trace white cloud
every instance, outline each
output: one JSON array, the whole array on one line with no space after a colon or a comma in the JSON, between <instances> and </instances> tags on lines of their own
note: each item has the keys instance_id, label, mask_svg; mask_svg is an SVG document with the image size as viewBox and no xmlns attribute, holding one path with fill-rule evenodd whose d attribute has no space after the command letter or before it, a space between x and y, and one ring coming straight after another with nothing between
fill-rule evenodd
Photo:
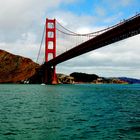
<instances>
[{"instance_id":1,"label":"white cloud","mask_svg":"<svg viewBox=\"0 0 140 140\"><path fill-rule=\"evenodd\" d=\"M13 43L6 43L2 42L4 43L0 43L0 49L10 52L14 54L30 58L34 60L35 62L37 57L38 47L40 45L36 44L31 44L33 43L29 44L31 43L22 44L21 42Z\"/></svg>"},{"instance_id":2,"label":"white cloud","mask_svg":"<svg viewBox=\"0 0 140 140\"><path fill-rule=\"evenodd\" d=\"M133 0L121 0L120 2L125 6L127 6L131 4L131 3L135 1Z\"/></svg>"},{"instance_id":3,"label":"white cloud","mask_svg":"<svg viewBox=\"0 0 140 140\"><path fill-rule=\"evenodd\" d=\"M35 31L38 33L41 29L42 23L45 23L45 15L47 15L48 11L56 8L63 2L64 3L70 3L75 1L73 0L66 1L62 0L40 0L42 1L34 0L1 0L0 9L1 9L0 16L0 36L1 36L0 40L2 39L8 41L14 41L18 38L19 38L21 34L22 34L26 31L30 31L34 32Z\"/></svg>"},{"instance_id":4,"label":"white cloud","mask_svg":"<svg viewBox=\"0 0 140 140\"><path fill-rule=\"evenodd\" d=\"M104 8L102 7L97 6L95 10L96 10L96 14L99 16L105 16L106 14L105 6Z\"/></svg>"},{"instance_id":5,"label":"white cloud","mask_svg":"<svg viewBox=\"0 0 140 140\"><path fill-rule=\"evenodd\" d=\"M134 3L136 1L134 0L116 0L118 1L110 0L104 0L104 2L110 4L112 8L122 7L126 7Z\"/></svg>"},{"instance_id":6,"label":"white cloud","mask_svg":"<svg viewBox=\"0 0 140 140\"><path fill-rule=\"evenodd\" d=\"M75 29L79 28L77 27L82 27L83 25L86 26L90 27L91 26L91 22L93 26L95 22L96 24L97 18L98 17L94 17L89 15L82 15L80 16L73 13L69 11L58 10L60 11L55 11L50 14L49 16L53 17L57 17L55 18L63 25L68 28L72 28L70 29L75 31Z\"/></svg>"}]
</instances>

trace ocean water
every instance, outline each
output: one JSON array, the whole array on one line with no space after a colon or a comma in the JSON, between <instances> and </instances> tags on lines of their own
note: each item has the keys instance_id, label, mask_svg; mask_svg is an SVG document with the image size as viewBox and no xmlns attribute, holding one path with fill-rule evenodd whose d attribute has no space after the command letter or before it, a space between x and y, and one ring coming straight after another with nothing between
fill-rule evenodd
<instances>
[{"instance_id":1,"label":"ocean water","mask_svg":"<svg viewBox=\"0 0 140 140\"><path fill-rule=\"evenodd\" d=\"M140 140L140 85L120 85L110 84L94 85L90 84L68 85L30 85L2 84L0 87L0 140Z\"/></svg>"}]
</instances>

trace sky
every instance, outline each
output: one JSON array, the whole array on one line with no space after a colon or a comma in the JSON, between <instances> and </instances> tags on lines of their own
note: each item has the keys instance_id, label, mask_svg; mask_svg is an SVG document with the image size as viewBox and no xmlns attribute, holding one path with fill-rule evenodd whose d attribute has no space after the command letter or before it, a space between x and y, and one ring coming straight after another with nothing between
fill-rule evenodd
<instances>
[{"instance_id":1,"label":"sky","mask_svg":"<svg viewBox=\"0 0 140 140\"><path fill-rule=\"evenodd\" d=\"M120 22L121 21L129 18L140 12L140 1L138 0L87 0L1 0L0 9L0 49L8 51L14 54L19 55L30 58L34 61L36 61L42 35L42 33L46 18L56 19L64 26L75 32L82 33L94 32L94 31L102 29ZM69 74L73 72L79 72L94 73L100 76L109 77L123 77L121 76L129 77L140 78L140 34L135 36L118 42L85 54L62 63L57 66L57 72L60 73ZM57 50L62 50L61 46L57 46ZM45 54L41 54L43 58Z\"/></svg>"}]
</instances>

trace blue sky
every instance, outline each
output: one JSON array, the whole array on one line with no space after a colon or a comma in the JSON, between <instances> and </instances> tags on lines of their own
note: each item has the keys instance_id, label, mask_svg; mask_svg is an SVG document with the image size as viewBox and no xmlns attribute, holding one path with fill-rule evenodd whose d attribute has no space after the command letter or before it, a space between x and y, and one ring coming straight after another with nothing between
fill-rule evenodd
<instances>
[{"instance_id":1,"label":"blue sky","mask_svg":"<svg viewBox=\"0 0 140 140\"><path fill-rule=\"evenodd\" d=\"M38 53L43 27L45 23L45 18L56 18L61 24L70 29L76 32L83 33L93 32L107 27L115 24L136 14L136 12L140 13L140 0L39 0L10 0L10 2L7 0L1 0L0 9L1 9L0 16L0 49L8 51L12 53L28 57L35 61ZM61 64L57 66L57 72L62 73L68 74L77 71L81 72L94 73L100 76L123 76L140 78L140 46L139 48L140 40L140 35L119 42L91 52L75 58ZM63 47L58 45L56 49L60 51L59 52L63 51ZM44 53L42 50L41 56L43 59ZM62 42L67 42L64 38Z\"/></svg>"},{"instance_id":2,"label":"blue sky","mask_svg":"<svg viewBox=\"0 0 140 140\"><path fill-rule=\"evenodd\" d=\"M127 18L133 15L137 12L140 12L140 6L139 8L140 2L139 0L121 0L117 1L113 0L80 0L82 1L77 0L77 2L66 5L65 3L61 4L60 9L62 9L66 11L72 11L70 12L77 14L75 15L82 16L86 15L95 16L104 19L110 17L118 15L118 16L116 20L111 22L116 22L125 18ZM98 22L97 24L99 25L103 23Z\"/></svg>"},{"instance_id":3,"label":"blue sky","mask_svg":"<svg viewBox=\"0 0 140 140\"><path fill-rule=\"evenodd\" d=\"M105 11L105 15L112 16L110 15L115 14L121 12L128 16L135 13L136 11L137 13L140 9L139 8L140 1L138 0L117 0L119 1L111 0L87 0L89 1L85 0L80 0L82 1L78 1L74 3L72 3L68 5L64 3L60 5L60 8L70 11L71 11L77 14L78 15L94 15L98 14L96 10L97 8L101 8Z\"/></svg>"}]
</instances>

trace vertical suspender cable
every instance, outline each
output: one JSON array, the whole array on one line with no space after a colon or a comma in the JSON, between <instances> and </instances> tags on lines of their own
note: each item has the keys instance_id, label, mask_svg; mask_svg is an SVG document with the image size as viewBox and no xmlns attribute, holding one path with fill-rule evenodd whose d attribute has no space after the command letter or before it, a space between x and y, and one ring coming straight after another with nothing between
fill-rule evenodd
<instances>
[{"instance_id":1,"label":"vertical suspender cable","mask_svg":"<svg viewBox=\"0 0 140 140\"><path fill-rule=\"evenodd\" d=\"M44 27L42 35L41 41L38 53L36 61L37 64L39 58L42 46L44 40L45 30L46 26L44 24Z\"/></svg>"}]
</instances>

